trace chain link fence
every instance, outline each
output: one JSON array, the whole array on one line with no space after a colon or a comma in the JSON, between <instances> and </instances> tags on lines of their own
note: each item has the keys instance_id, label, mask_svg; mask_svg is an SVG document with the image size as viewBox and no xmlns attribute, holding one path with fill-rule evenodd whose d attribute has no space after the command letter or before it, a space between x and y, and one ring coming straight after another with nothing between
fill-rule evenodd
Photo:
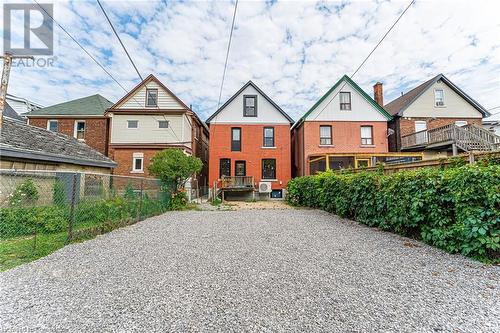
<instances>
[{"instance_id":1,"label":"chain link fence","mask_svg":"<svg viewBox=\"0 0 500 333\"><path fill-rule=\"evenodd\" d=\"M170 196L158 180L152 179L99 174L54 171L24 171L0 170L0 245L9 243L12 248L20 242L29 242L32 250L51 242L64 242L61 246L74 240L89 238L97 234L104 233L121 226L133 223L148 217L162 213L169 209Z\"/></svg>"}]
</instances>

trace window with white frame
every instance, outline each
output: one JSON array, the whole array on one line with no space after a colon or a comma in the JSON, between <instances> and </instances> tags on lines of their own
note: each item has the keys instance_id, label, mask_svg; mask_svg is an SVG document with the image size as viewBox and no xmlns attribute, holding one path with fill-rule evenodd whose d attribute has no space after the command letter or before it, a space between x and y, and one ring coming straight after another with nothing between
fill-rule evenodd
<instances>
[{"instance_id":1,"label":"window with white frame","mask_svg":"<svg viewBox=\"0 0 500 333\"><path fill-rule=\"evenodd\" d=\"M130 129L137 129L138 127L138 120L127 120L127 128Z\"/></svg>"},{"instance_id":2,"label":"window with white frame","mask_svg":"<svg viewBox=\"0 0 500 333\"><path fill-rule=\"evenodd\" d=\"M76 120L74 126L74 137L78 139L79 140L84 140L85 138L85 121L81 120Z\"/></svg>"},{"instance_id":3,"label":"window with white frame","mask_svg":"<svg viewBox=\"0 0 500 333\"><path fill-rule=\"evenodd\" d=\"M340 110L351 110L351 93L349 92L340 92L339 96L340 102Z\"/></svg>"},{"instance_id":4,"label":"window with white frame","mask_svg":"<svg viewBox=\"0 0 500 333\"><path fill-rule=\"evenodd\" d=\"M47 123L47 128L49 131L58 132L58 121L56 120L49 120Z\"/></svg>"},{"instance_id":5,"label":"window with white frame","mask_svg":"<svg viewBox=\"0 0 500 333\"><path fill-rule=\"evenodd\" d=\"M332 143L332 126L328 125L321 125L320 128L320 145L331 145Z\"/></svg>"},{"instance_id":6,"label":"window with white frame","mask_svg":"<svg viewBox=\"0 0 500 333\"><path fill-rule=\"evenodd\" d=\"M373 145L373 127L371 126L361 126L361 144L364 145Z\"/></svg>"},{"instance_id":7,"label":"window with white frame","mask_svg":"<svg viewBox=\"0 0 500 333\"><path fill-rule=\"evenodd\" d=\"M444 100L444 93L443 89L435 89L434 92L435 102L435 106L443 106L445 105Z\"/></svg>"},{"instance_id":8,"label":"window with white frame","mask_svg":"<svg viewBox=\"0 0 500 333\"><path fill-rule=\"evenodd\" d=\"M146 106L149 107L157 107L158 105L158 90L156 89L146 89Z\"/></svg>"},{"instance_id":9,"label":"window with white frame","mask_svg":"<svg viewBox=\"0 0 500 333\"><path fill-rule=\"evenodd\" d=\"M161 128L168 128L169 126L169 121L167 120L159 120L158 123L158 127Z\"/></svg>"},{"instance_id":10,"label":"window with white frame","mask_svg":"<svg viewBox=\"0 0 500 333\"><path fill-rule=\"evenodd\" d=\"M143 172L143 165L144 157L143 153L133 153L133 158L132 171L135 172Z\"/></svg>"},{"instance_id":11,"label":"window with white frame","mask_svg":"<svg viewBox=\"0 0 500 333\"><path fill-rule=\"evenodd\" d=\"M469 123L466 121L455 121L455 125L459 127L462 127L467 125Z\"/></svg>"}]
</instances>

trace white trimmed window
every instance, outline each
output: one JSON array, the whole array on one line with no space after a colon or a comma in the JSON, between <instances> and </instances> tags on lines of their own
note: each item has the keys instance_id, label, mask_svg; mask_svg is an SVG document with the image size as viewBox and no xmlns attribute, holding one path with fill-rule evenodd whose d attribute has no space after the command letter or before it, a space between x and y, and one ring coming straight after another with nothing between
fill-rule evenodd
<instances>
[{"instance_id":1,"label":"white trimmed window","mask_svg":"<svg viewBox=\"0 0 500 333\"><path fill-rule=\"evenodd\" d=\"M444 99L444 93L443 89L435 89L434 92L435 102L435 106L441 107L439 106L445 106Z\"/></svg>"},{"instance_id":2,"label":"white trimmed window","mask_svg":"<svg viewBox=\"0 0 500 333\"><path fill-rule=\"evenodd\" d=\"M58 121L56 120L48 120L47 125L47 130L55 132L58 132Z\"/></svg>"},{"instance_id":3,"label":"white trimmed window","mask_svg":"<svg viewBox=\"0 0 500 333\"><path fill-rule=\"evenodd\" d=\"M169 121L167 120L159 120L158 123L158 128L168 128L169 126Z\"/></svg>"},{"instance_id":4,"label":"white trimmed window","mask_svg":"<svg viewBox=\"0 0 500 333\"><path fill-rule=\"evenodd\" d=\"M455 125L459 127L462 127L467 125L469 123L466 121L455 121Z\"/></svg>"},{"instance_id":5,"label":"white trimmed window","mask_svg":"<svg viewBox=\"0 0 500 333\"><path fill-rule=\"evenodd\" d=\"M133 153L133 157L132 172L143 172L143 167L144 157L143 153Z\"/></svg>"},{"instance_id":6,"label":"white trimmed window","mask_svg":"<svg viewBox=\"0 0 500 333\"><path fill-rule=\"evenodd\" d=\"M371 126L361 126L361 144L364 145L373 145L373 127Z\"/></svg>"},{"instance_id":7,"label":"white trimmed window","mask_svg":"<svg viewBox=\"0 0 500 333\"><path fill-rule=\"evenodd\" d=\"M149 107L157 107L158 105L158 90L156 89L147 89L146 92L146 106Z\"/></svg>"},{"instance_id":8,"label":"white trimmed window","mask_svg":"<svg viewBox=\"0 0 500 333\"><path fill-rule=\"evenodd\" d=\"M127 128L130 129L137 129L138 127L138 120L127 120Z\"/></svg>"},{"instance_id":9,"label":"white trimmed window","mask_svg":"<svg viewBox=\"0 0 500 333\"><path fill-rule=\"evenodd\" d=\"M84 120L76 120L74 126L74 137L78 139L79 140L84 140L85 138L85 129L86 125Z\"/></svg>"},{"instance_id":10,"label":"white trimmed window","mask_svg":"<svg viewBox=\"0 0 500 333\"><path fill-rule=\"evenodd\" d=\"M339 96L340 102L340 110L351 110L351 93L349 92L340 92Z\"/></svg>"},{"instance_id":11,"label":"white trimmed window","mask_svg":"<svg viewBox=\"0 0 500 333\"><path fill-rule=\"evenodd\" d=\"M321 125L320 128L320 145L332 145L332 126L328 125Z\"/></svg>"}]
</instances>

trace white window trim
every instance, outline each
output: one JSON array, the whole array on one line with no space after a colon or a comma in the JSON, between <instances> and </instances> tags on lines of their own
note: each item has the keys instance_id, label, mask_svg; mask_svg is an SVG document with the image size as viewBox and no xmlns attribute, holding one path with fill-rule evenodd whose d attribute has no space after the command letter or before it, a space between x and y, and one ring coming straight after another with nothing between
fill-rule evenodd
<instances>
[{"instance_id":1,"label":"white window trim","mask_svg":"<svg viewBox=\"0 0 500 333\"><path fill-rule=\"evenodd\" d=\"M131 173L144 173L144 157L143 153L133 153L132 164L132 169ZM137 169L135 168L136 164L136 160L137 160L140 159L141 161L141 169Z\"/></svg>"},{"instance_id":2,"label":"white window trim","mask_svg":"<svg viewBox=\"0 0 500 333\"><path fill-rule=\"evenodd\" d=\"M423 131L427 130L427 122L425 121L415 121L414 124L414 132L416 132L414 133ZM417 123L420 124L421 124L425 125L425 129L423 129L419 131L417 131Z\"/></svg>"},{"instance_id":3,"label":"white window trim","mask_svg":"<svg viewBox=\"0 0 500 333\"><path fill-rule=\"evenodd\" d=\"M442 108L446 107L445 98L445 94L444 89L440 88L435 88L434 91L434 107L438 108ZM436 102L436 91L442 91L443 103L443 105L437 105Z\"/></svg>"},{"instance_id":4,"label":"white window trim","mask_svg":"<svg viewBox=\"0 0 500 333\"><path fill-rule=\"evenodd\" d=\"M78 139L80 142L81 141L85 141L86 124L86 121L84 120L75 120L74 125L74 138ZM84 137L83 139L79 139L77 138L77 125L78 123L82 123L82 121L85 125L84 126Z\"/></svg>"},{"instance_id":5,"label":"white window trim","mask_svg":"<svg viewBox=\"0 0 500 333\"><path fill-rule=\"evenodd\" d=\"M54 119L51 119L47 121L47 130L51 131L50 130L50 123L52 122L56 122L57 124L57 128L58 126L58 120Z\"/></svg>"},{"instance_id":6,"label":"white window trim","mask_svg":"<svg viewBox=\"0 0 500 333\"><path fill-rule=\"evenodd\" d=\"M128 119L127 121L126 119L127 125L127 129L136 130L139 128L139 121L137 120L132 119ZM137 127L129 127L130 121L136 121L137 123Z\"/></svg>"},{"instance_id":7,"label":"white window trim","mask_svg":"<svg viewBox=\"0 0 500 333\"><path fill-rule=\"evenodd\" d=\"M465 126L469 124L468 123L467 121L455 121L455 123L454 124L459 127Z\"/></svg>"}]
</instances>

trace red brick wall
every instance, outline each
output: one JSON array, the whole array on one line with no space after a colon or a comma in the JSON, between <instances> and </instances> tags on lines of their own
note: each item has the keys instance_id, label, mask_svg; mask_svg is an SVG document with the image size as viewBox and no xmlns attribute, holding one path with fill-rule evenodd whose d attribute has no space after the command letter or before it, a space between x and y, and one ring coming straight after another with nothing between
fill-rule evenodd
<instances>
[{"instance_id":1,"label":"red brick wall","mask_svg":"<svg viewBox=\"0 0 500 333\"><path fill-rule=\"evenodd\" d=\"M211 124L210 129L209 160L209 186L213 186L213 183L219 179L219 162L221 158L227 158L231 159L231 173L234 177L235 167L235 161L246 161L246 176L253 176L256 183L261 182L262 170L262 159L269 158L276 159L276 178L278 181L272 183L272 189L279 189L286 188L287 184L291 177L291 158L290 125L284 125L268 124L251 125L237 124L239 125L221 124ZM274 127L275 143L276 149L263 148L263 127ZM231 151L231 127L241 127L241 152L236 152Z\"/></svg>"},{"instance_id":2,"label":"red brick wall","mask_svg":"<svg viewBox=\"0 0 500 333\"><path fill-rule=\"evenodd\" d=\"M74 128L76 120L83 120L86 122L85 129L85 143L96 150L105 155L107 154L108 136L108 118L84 118L86 117L76 118L35 118L29 117L29 123L30 125L46 129L48 120L58 120L58 132L71 137L74 137Z\"/></svg>"},{"instance_id":3,"label":"red brick wall","mask_svg":"<svg viewBox=\"0 0 500 333\"><path fill-rule=\"evenodd\" d=\"M109 148L109 157L117 163L117 167L113 170L113 174L118 175L129 176L146 177L150 177L148 170L151 158L159 151L163 150L165 148L145 149L140 147L134 148L116 148L111 145ZM142 173L138 172L132 172L133 153L144 153L143 166L144 171Z\"/></svg>"},{"instance_id":4,"label":"red brick wall","mask_svg":"<svg viewBox=\"0 0 500 333\"><path fill-rule=\"evenodd\" d=\"M427 130L432 129L455 123L457 121L466 121L471 124L481 125L483 119L479 118L410 118L412 119L405 118L401 118L399 122L400 126L400 135L404 136L415 132L415 121L427 121Z\"/></svg>"}]
</instances>

